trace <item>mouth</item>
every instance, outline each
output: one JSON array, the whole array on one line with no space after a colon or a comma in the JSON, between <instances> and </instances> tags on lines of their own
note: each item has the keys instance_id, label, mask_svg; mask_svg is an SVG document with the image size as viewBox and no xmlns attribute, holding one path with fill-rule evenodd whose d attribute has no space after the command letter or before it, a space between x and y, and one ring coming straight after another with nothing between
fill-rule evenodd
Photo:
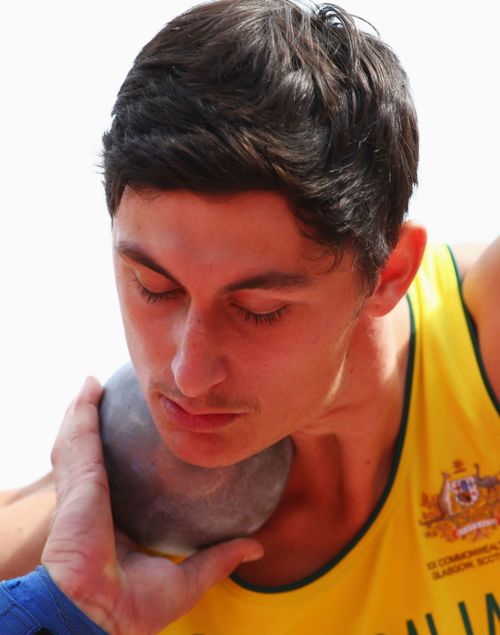
<instances>
[{"instance_id":1,"label":"mouth","mask_svg":"<svg viewBox=\"0 0 500 635\"><path fill-rule=\"evenodd\" d=\"M214 411L208 412L190 412L175 402L161 395L160 399L165 413L172 422L179 427L192 432L207 433L215 432L225 427L244 414L236 412L218 412Z\"/></svg>"}]
</instances>

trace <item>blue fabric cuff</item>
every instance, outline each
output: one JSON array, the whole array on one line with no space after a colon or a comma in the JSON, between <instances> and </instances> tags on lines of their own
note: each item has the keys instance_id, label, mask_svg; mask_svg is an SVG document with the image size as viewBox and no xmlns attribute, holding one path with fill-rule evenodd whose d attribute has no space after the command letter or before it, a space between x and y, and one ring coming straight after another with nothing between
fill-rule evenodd
<instances>
[{"instance_id":1,"label":"blue fabric cuff","mask_svg":"<svg viewBox=\"0 0 500 635\"><path fill-rule=\"evenodd\" d=\"M40 565L35 571L25 576L0 583L0 633L11 635L35 635L38 631L45 629L53 635L106 635L106 632L93 622L57 587L44 567Z\"/></svg>"}]
</instances>

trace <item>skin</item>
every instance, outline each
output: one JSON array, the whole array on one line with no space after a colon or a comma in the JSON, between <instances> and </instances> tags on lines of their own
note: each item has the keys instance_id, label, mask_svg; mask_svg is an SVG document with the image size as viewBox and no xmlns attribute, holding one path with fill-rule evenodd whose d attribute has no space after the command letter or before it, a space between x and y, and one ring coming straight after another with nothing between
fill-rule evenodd
<instances>
[{"instance_id":1,"label":"skin","mask_svg":"<svg viewBox=\"0 0 500 635\"><path fill-rule=\"evenodd\" d=\"M240 561L262 556L262 548L252 539L240 539L220 544L198 553L178 565L166 559L151 557L141 552L136 544L122 534L114 531L109 498L109 490L99 434L97 408L103 390L94 378L88 378L79 395L68 409L52 453L57 500L50 533L42 555L42 562L57 585L95 622L112 635L152 635L189 610L210 586L226 577ZM175 590L165 599L165 589Z\"/></svg>"},{"instance_id":2,"label":"skin","mask_svg":"<svg viewBox=\"0 0 500 635\"><path fill-rule=\"evenodd\" d=\"M0 548L0 578L11 578L30 572L40 561L40 556L47 539L49 525L56 499L53 475L50 473L37 481L18 490L5 491L0 494Z\"/></svg>"},{"instance_id":3,"label":"skin","mask_svg":"<svg viewBox=\"0 0 500 635\"><path fill-rule=\"evenodd\" d=\"M404 295L418 268L425 243L425 232L414 224L404 224L398 244L370 296L365 298L348 253L333 271L329 257L303 238L283 198L271 193L253 192L226 198L205 198L186 192L140 194L127 191L119 207L113 228L117 283L130 352L160 433L177 455L200 465L224 465L241 459L290 433L297 447L296 458L284 499L270 522L255 537L264 547L265 557L241 564L245 557L258 558L261 554L255 541L243 542L206 558L185 587L185 574L149 558L135 570L136 547L120 538L116 550L96 432L99 387L91 381L68 412L53 456L59 501L51 534L43 558L53 578L84 610L110 632L119 633L120 624L134 624L134 633L151 633L186 610L209 585L238 565L238 573L250 582L279 585L307 575L334 555L358 531L375 506L388 476L401 415L409 336L409 320ZM500 300L497 280L500 263L500 241L496 241L478 258L478 249L458 255L465 275L464 298L478 328L481 351L493 390L500 395L500 363L496 349ZM161 395L168 395L185 407L204 412L215 409L240 412L241 416L225 428L212 433L193 433L177 427L163 413ZM227 290L227 286L271 270L300 273L313 281L300 288ZM143 616L137 588L149 575L166 576L177 595L148 598L148 614ZM284 306L289 307L276 323L246 321L241 310L261 314L277 311ZM168 301L147 302L137 283L158 294L175 292ZM174 276L176 283L151 268L151 260ZM68 455L73 470L82 469L69 479ZM85 520L84 511L92 510L92 524ZM81 535L75 554L75 526Z\"/></svg>"},{"instance_id":4,"label":"skin","mask_svg":"<svg viewBox=\"0 0 500 635\"><path fill-rule=\"evenodd\" d=\"M138 193L127 191L114 220L115 272L126 336L136 371L156 424L166 444L179 458L204 466L226 465L246 458L287 435L292 435L297 451L289 486L273 521L255 535L264 545L266 556L258 565L242 567L238 572L249 581L261 584L285 584L310 573L335 553L357 532L377 502L388 475L402 408L409 323L406 305L397 306L418 269L425 244L425 233L420 227L405 225L399 247L370 297L366 295L349 253L332 269L332 258L303 236L283 197L273 193L252 192L230 197L203 197L187 192ZM242 414L233 423L211 434L187 431L170 420L162 407L162 395L175 399L187 410L209 412L215 408ZM309 284L276 290L262 287L226 292L237 283L271 271L304 276ZM274 322L246 320L243 311L261 315L284 310L282 316ZM289 559L290 551L303 555ZM144 288L155 297L144 297Z\"/></svg>"},{"instance_id":5,"label":"skin","mask_svg":"<svg viewBox=\"0 0 500 635\"><path fill-rule=\"evenodd\" d=\"M327 274L332 258L321 255L318 248L301 237L284 200L272 194L258 193L223 199L206 199L183 191L148 197L127 192L115 218L113 234L116 279L128 345L140 383L164 441L181 458L207 467L230 464L243 459L304 426L319 430L347 404L339 393L346 370L345 358L360 305L359 284L353 284L352 260L347 256L339 268ZM162 395L173 398L188 410L207 412L218 410L242 413L235 423L212 435L187 432L170 421L161 404ZM305 286L275 290L258 288L225 293L224 287L269 271L276 271L304 275L310 282ZM271 324L267 320L255 325L242 311L268 315L285 307L284 315ZM147 257L172 274L179 282L173 282L140 262ZM152 303L142 295L140 285L157 294Z\"/></svg>"}]
</instances>

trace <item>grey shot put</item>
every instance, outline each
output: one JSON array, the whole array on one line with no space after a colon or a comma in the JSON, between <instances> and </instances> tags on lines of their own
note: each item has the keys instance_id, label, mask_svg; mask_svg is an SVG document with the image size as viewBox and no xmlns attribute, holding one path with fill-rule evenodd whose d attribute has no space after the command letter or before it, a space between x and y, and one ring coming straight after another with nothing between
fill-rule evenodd
<instances>
[{"instance_id":1,"label":"grey shot put","mask_svg":"<svg viewBox=\"0 0 500 635\"><path fill-rule=\"evenodd\" d=\"M187 555L203 547L228 539L250 535L259 529L270 517L280 501L286 485L293 457L293 443L289 437L242 461L229 466L208 468L192 465L176 457L164 443L155 426L132 366L129 362L117 371L106 384L100 407L100 421L105 463L109 479L112 510L115 524L140 544L157 552L172 555Z\"/></svg>"}]
</instances>

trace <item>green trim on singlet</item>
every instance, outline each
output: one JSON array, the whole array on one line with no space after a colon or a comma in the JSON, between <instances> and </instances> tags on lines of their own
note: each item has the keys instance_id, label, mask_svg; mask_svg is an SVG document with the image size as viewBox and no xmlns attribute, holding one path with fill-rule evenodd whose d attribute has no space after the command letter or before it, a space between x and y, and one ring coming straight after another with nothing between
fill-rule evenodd
<instances>
[{"instance_id":1,"label":"green trim on singlet","mask_svg":"<svg viewBox=\"0 0 500 635\"><path fill-rule=\"evenodd\" d=\"M484 365L479 345L477 330L472 317L464 301L461 276L455 256L450 246L446 245L452 261L457 281L462 308L467 324L477 363L483 382L485 388L498 414L500 415L500 404L494 392L487 374Z\"/></svg>"},{"instance_id":2,"label":"green trim on singlet","mask_svg":"<svg viewBox=\"0 0 500 635\"><path fill-rule=\"evenodd\" d=\"M350 542L332 559L314 573L296 582L284 585L268 587L253 584L245 581L236 574L230 576L235 583L248 590L265 594L279 593L296 590L310 584L327 573L335 566L357 545L373 524L380 513L392 489L400 463L407 427L414 368L415 350L415 323L414 314L410 299L407 294L406 298L409 306L410 322L410 339L405 384L404 399L400 427L396 444L395 456L388 479L378 503L363 526Z\"/></svg>"}]
</instances>

